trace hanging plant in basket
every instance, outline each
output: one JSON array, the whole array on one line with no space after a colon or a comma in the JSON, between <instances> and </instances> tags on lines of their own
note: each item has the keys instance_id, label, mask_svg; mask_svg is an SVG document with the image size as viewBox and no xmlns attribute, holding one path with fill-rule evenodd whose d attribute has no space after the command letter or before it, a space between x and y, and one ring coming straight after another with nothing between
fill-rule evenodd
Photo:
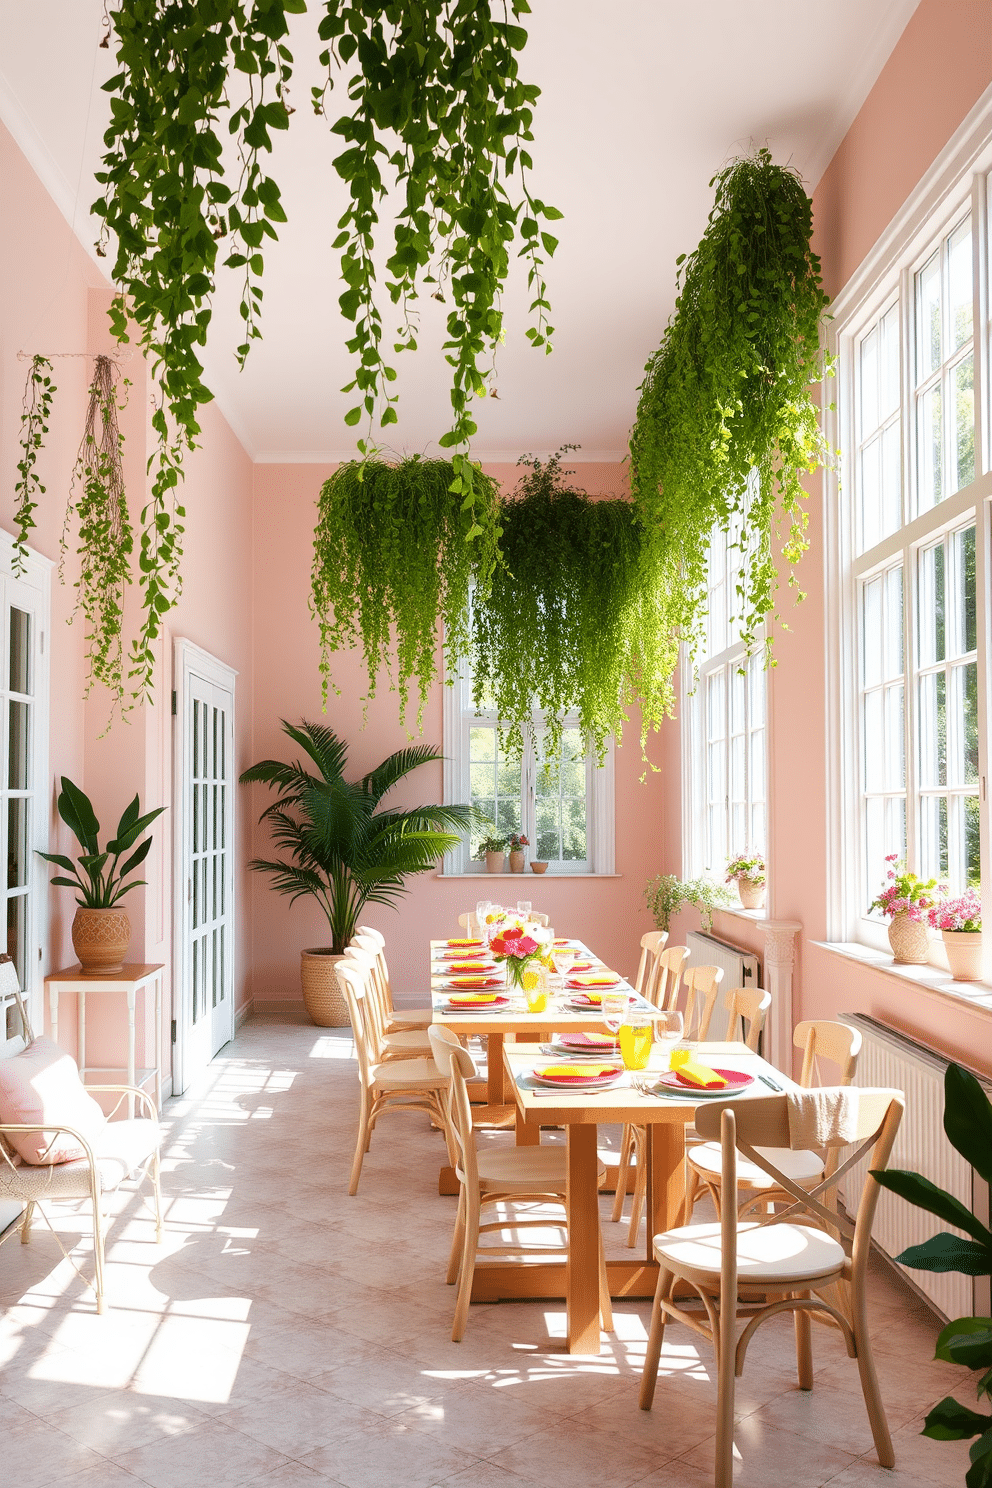
<instances>
[{"instance_id":1,"label":"hanging plant in basket","mask_svg":"<svg viewBox=\"0 0 992 1488\"><path fill-rule=\"evenodd\" d=\"M787 524L781 548L794 586L794 567L807 547L803 478L824 462L827 451L810 388L831 371L819 341L826 298L821 285L819 260L811 248L811 203L796 172L776 165L765 149L728 167L715 178L716 197L703 238L688 259L680 259L680 289L674 316L647 367L630 442L631 490L646 527L645 559L648 572L660 580L666 627L675 641L686 640L694 650L705 611L707 553L714 523L731 533L742 550L737 617L744 642L751 647L763 621L774 608L777 574L773 537L779 511Z\"/></svg>"},{"instance_id":2,"label":"hanging plant in basket","mask_svg":"<svg viewBox=\"0 0 992 1488\"><path fill-rule=\"evenodd\" d=\"M508 748L519 749L536 705L545 714L544 755L559 758L565 717L572 714L601 757L609 734L621 735L628 705L636 699L642 710L642 737L672 709L668 639L659 628L658 588L645 580L643 523L630 500L595 499L567 485L560 459L571 446L565 446L546 462L528 457L518 462L527 469L502 509L501 565L495 569L489 594L476 594L473 604L472 661L476 705L488 697L505 727Z\"/></svg>"},{"instance_id":3,"label":"hanging plant in basket","mask_svg":"<svg viewBox=\"0 0 992 1488\"><path fill-rule=\"evenodd\" d=\"M368 698L374 696L380 668L392 669L403 715L408 707L411 681L416 678L421 713L437 671L437 626L443 622L448 665L456 665L468 648L468 604L472 583L482 595L487 593L497 561L501 509L497 485L477 469L474 512L466 511L450 490L454 474L452 462L412 457L390 464L376 458L342 464L321 488L314 546L311 605L320 627L321 665L325 702L331 679L331 655L338 650L360 646L369 678ZM466 541L474 527L475 541Z\"/></svg>"}]
</instances>

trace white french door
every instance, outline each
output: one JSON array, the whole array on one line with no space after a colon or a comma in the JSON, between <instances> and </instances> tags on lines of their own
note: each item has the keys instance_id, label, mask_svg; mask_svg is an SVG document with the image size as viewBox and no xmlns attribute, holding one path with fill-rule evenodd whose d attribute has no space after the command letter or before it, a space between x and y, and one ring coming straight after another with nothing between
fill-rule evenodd
<instances>
[{"instance_id":1,"label":"white french door","mask_svg":"<svg viewBox=\"0 0 992 1488\"><path fill-rule=\"evenodd\" d=\"M235 672L187 641L176 641L176 794L176 989L177 1036L174 1054L173 1088L176 1094L187 1088L234 1033L234 924L233 876L235 781L233 760Z\"/></svg>"}]
</instances>

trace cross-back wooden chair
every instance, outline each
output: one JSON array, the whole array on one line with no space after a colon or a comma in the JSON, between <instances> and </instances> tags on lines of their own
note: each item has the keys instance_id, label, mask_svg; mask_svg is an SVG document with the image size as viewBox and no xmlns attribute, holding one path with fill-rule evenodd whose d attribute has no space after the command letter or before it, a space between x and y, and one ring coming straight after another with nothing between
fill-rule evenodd
<instances>
[{"instance_id":1,"label":"cross-back wooden chair","mask_svg":"<svg viewBox=\"0 0 992 1488\"><path fill-rule=\"evenodd\" d=\"M385 937L378 931L368 926L357 926L355 939L361 936L376 947L379 974L381 979L387 1013L386 1032L390 1033L408 1030L426 1030L432 1020L432 1009L429 1005L408 1009L397 1008L394 1004L391 984L385 954Z\"/></svg>"},{"instance_id":2,"label":"cross-back wooden chair","mask_svg":"<svg viewBox=\"0 0 992 1488\"><path fill-rule=\"evenodd\" d=\"M668 940L668 931L655 930L642 935L640 942L640 954L638 966L633 985L637 992L654 1002L653 993L658 974L658 959Z\"/></svg>"},{"instance_id":3,"label":"cross-back wooden chair","mask_svg":"<svg viewBox=\"0 0 992 1488\"><path fill-rule=\"evenodd\" d=\"M40 1056L45 1066L37 1071L45 1086L43 1125L0 1120L0 1199L24 1203L24 1215L3 1239L19 1232L21 1244L29 1244L34 1214L38 1212L51 1231L62 1253L85 1283L90 1285L62 1244L43 1207L48 1200L89 1201L92 1211L95 1296L98 1314L106 1312L105 1251L108 1224L102 1204L128 1178L137 1172L139 1184L149 1176L153 1193L157 1244L162 1242L163 1228L160 1183L160 1128L154 1103L146 1090L124 1085L83 1085L73 1060L49 1040L34 1037L11 958L4 954L0 958L0 995L14 997L23 1031L23 1050L12 1058ZM126 1100L132 1096L147 1115L117 1120L113 1119ZM119 1097L106 1119L91 1099L94 1093ZM49 1161L32 1161L25 1157L24 1146L45 1147ZM81 1155L51 1162L56 1146ZM70 1115L60 1119L57 1108L63 1103Z\"/></svg>"},{"instance_id":4,"label":"cross-back wooden chair","mask_svg":"<svg viewBox=\"0 0 992 1488\"><path fill-rule=\"evenodd\" d=\"M455 1159L447 1122L447 1078L440 1072L432 1057L387 1061L383 1058L382 1037L375 1014L374 999L369 997L370 969L367 961L347 955L335 966L338 980L349 1010L358 1064L360 1101L356 1146L349 1183L349 1195L357 1194L365 1154L369 1149L373 1132L380 1116L390 1111L423 1112L445 1133L451 1163Z\"/></svg>"},{"instance_id":5,"label":"cross-back wooden chair","mask_svg":"<svg viewBox=\"0 0 992 1488\"><path fill-rule=\"evenodd\" d=\"M429 1032L437 1065L450 1081L448 1104L450 1124L457 1155L454 1165L460 1182L459 1200L447 1274L447 1283L458 1285L451 1339L460 1343L466 1329L477 1257L561 1253L562 1246L498 1243L479 1248L481 1234L531 1228L567 1228L564 1220L551 1219L546 1215L523 1218L505 1213L483 1223L486 1207L525 1203L565 1203L567 1155L562 1146L477 1147L466 1082L477 1075L475 1063L450 1029L433 1024ZM600 1310L603 1329L613 1331L613 1320L601 1234L599 1230ZM599 1164L600 1185L606 1177L605 1165Z\"/></svg>"},{"instance_id":6,"label":"cross-back wooden chair","mask_svg":"<svg viewBox=\"0 0 992 1488\"><path fill-rule=\"evenodd\" d=\"M685 1037L704 1042L707 1038L723 975L721 967L702 965L687 968L683 978L687 993L684 1015L684 1027Z\"/></svg>"},{"instance_id":7,"label":"cross-back wooden chair","mask_svg":"<svg viewBox=\"0 0 992 1488\"><path fill-rule=\"evenodd\" d=\"M675 1009L684 966L690 954L689 948L685 946L670 946L659 953L653 999L658 1009L664 1011L674 1011Z\"/></svg>"},{"instance_id":8,"label":"cross-back wooden chair","mask_svg":"<svg viewBox=\"0 0 992 1488\"><path fill-rule=\"evenodd\" d=\"M841 1331L850 1357L857 1359L862 1389L880 1465L894 1467L894 1454L872 1358L866 1306L867 1270L872 1226L880 1187L868 1172L854 1221L823 1203L827 1190L869 1152L873 1171L885 1170L905 1105L902 1091L835 1087L832 1131L819 1133L831 1150L856 1142L855 1150L812 1190L803 1190L762 1154L793 1148L792 1121L824 1092L801 1092L697 1107L695 1126L705 1138L721 1141L723 1190L736 1191L738 1151L750 1162L763 1167L793 1201L787 1212L743 1222L729 1203L717 1223L685 1226L654 1236L653 1249L659 1268L640 1394L641 1409L651 1409L667 1321L679 1321L713 1343L716 1353L718 1388L714 1488L732 1488L735 1379L743 1370L747 1348L757 1328L770 1317L787 1310L794 1314L799 1388L813 1388L810 1317L828 1319ZM687 1284L699 1295L705 1312L688 1311L675 1301L675 1292Z\"/></svg>"},{"instance_id":9,"label":"cross-back wooden chair","mask_svg":"<svg viewBox=\"0 0 992 1488\"><path fill-rule=\"evenodd\" d=\"M724 997L724 1005L729 1013L729 1022L725 1037L728 1042L737 1041L739 1032L743 1035L743 1041L752 1052L757 1052L760 1039L771 1003L771 993L761 988L738 987L727 990ZM744 1034L745 1023L748 1029Z\"/></svg>"},{"instance_id":10,"label":"cross-back wooden chair","mask_svg":"<svg viewBox=\"0 0 992 1488\"><path fill-rule=\"evenodd\" d=\"M856 1029L832 1020L813 1020L800 1023L794 1030L794 1045L804 1051L800 1085L808 1089L813 1085L821 1060L827 1060L840 1071L840 1080L829 1081L847 1087L853 1083L862 1042L861 1033ZM712 1198L717 1216L721 1213L722 1183L722 1156L719 1142L696 1144L687 1150L686 1221L690 1220L702 1188L706 1189ZM757 1205L769 1209L777 1202L788 1202L788 1197L779 1190L763 1168L738 1158L738 1207L742 1216ZM820 1182L836 1154L809 1150L789 1150L774 1155L766 1152L800 1187L809 1188Z\"/></svg>"}]
</instances>

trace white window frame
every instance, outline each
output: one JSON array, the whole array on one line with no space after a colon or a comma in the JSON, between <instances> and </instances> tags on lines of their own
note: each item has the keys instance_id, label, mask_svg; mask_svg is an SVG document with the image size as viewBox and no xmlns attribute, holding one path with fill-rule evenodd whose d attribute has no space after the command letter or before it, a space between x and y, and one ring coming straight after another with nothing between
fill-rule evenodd
<instances>
[{"instance_id":1,"label":"white window frame","mask_svg":"<svg viewBox=\"0 0 992 1488\"><path fill-rule=\"evenodd\" d=\"M557 877L615 876L615 762L614 739L608 739L603 764L598 766L591 748L586 751L587 859L571 862L555 862L547 871ZM470 800L469 734L472 727L482 724L499 727L495 714L476 710L471 694L471 681L466 669L459 672L444 687L443 720L443 800L448 804ZM523 832L535 843L535 791L536 769L533 747L527 743L522 764ZM463 838L458 847L445 854L443 872L447 876L467 876L485 871L481 859L470 859L468 838ZM568 715L564 720L565 727L578 727L578 720ZM535 712L534 723L540 728L541 716Z\"/></svg>"},{"instance_id":2,"label":"white window frame","mask_svg":"<svg viewBox=\"0 0 992 1488\"><path fill-rule=\"evenodd\" d=\"M984 914L992 917L992 863L987 801L990 640L992 636L989 583L992 572L992 474L990 470L989 321L989 189L992 170L992 91L989 87L832 306L828 338L838 366L836 407L823 409L828 443L841 449L840 469L826 476L825 550L828 752L828 940L888 949L885 924L868 915L867 906L882 885L864 882L860 697L860 581L901 560L904 566L904 637L907 845L913 867L918 819L916 684L920 672L915 601L916 571L920 552L942 535L975 522L981 860ZM915 274L970 209L973 229L975 384L975 479L968 487L920 513L917 500ZM856 540L856 439L857 350L860 340L897 295L900 307L901 445L905 525L861 555Z\"/></svg>"}]
</instances>

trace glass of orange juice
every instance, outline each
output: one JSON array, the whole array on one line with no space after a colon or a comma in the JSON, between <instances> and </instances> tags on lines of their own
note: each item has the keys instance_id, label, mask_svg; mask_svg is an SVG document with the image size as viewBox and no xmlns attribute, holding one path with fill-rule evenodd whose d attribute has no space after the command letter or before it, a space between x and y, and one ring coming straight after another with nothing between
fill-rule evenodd
<instances>
[{"instance_id":1,"label":"glass of orange juice","mask_svg":"<svg viewBox=\"0 0 992 1488\"><path fill-rule=\"evenodd\" d=\"M540 1013L546 1011L548 999L548 978L545 970L531 967L523 973L522 984L528 1011L532 1013Z\"/></svg>"},{"instance_id":2,"label":"glass of orange juice","mask_svg":"<svg viewBox=\"0 0 992 1488\"><path fill-rule=\"evenodd\" d=\"M629 1010L625 1015L619 1029L619 1040L621 1056L624 1067L629 1070L639 1070L647 1067L653 1040L652 1020L648 1014Z\"/></svg>"}]
</instances>

